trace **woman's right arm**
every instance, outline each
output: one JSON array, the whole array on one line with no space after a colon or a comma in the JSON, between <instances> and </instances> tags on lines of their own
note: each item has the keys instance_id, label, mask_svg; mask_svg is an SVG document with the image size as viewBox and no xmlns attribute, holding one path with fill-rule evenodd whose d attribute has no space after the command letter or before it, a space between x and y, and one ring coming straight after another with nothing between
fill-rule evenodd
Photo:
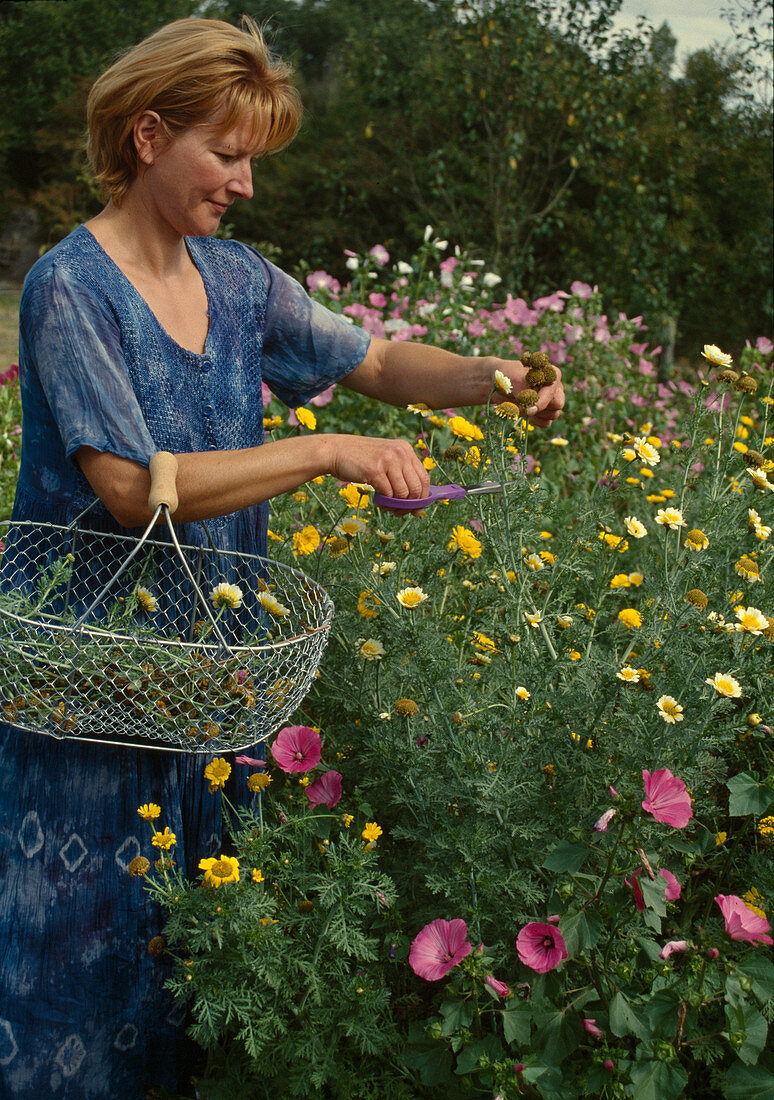
<instances>
[{"instance_id":1,"label":"woman's right arm","mask_svg":"<svg viewBox=\"0 0 774 1100\"><path fill-rule=\"evenodd\" d=\"M385 495L403 498L427 496L430 478L411 445L404 440L323 433L275 441L244 450L178 454L177 488L179 502L174 521L182 523L226 515L293 490L317 476L330 474L343 481L368 483ZM147 468L135 461L82 445L74 456L86 479L119 524L126 527L146 526L153 517L148 505L150 476Z\"/></svg>"}]
</instances>

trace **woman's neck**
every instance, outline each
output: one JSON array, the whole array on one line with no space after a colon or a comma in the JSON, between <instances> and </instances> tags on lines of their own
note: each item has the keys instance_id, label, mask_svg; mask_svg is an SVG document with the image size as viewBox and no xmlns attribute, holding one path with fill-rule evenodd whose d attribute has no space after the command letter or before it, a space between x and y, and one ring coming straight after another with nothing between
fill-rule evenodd
<instances>
[{"instance_id":1,"label":"woman's neck","mask_svg":"<svg viewBox=\"0 0 774 1100\"><path fill-rule=\"evenodd\" d=\"M119 207L111 201L98 215L83 224L122 270L140 271L161 281L184 274L192 265L183 236L173 230L168 224L155 217L152 210L130 190Z\"/></svg>"}]
</instances>

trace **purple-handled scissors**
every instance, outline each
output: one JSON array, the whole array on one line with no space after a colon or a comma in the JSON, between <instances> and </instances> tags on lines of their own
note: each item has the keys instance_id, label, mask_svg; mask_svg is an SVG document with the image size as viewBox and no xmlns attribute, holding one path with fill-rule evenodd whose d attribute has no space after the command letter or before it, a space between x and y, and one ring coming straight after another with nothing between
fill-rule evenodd
<instances>
[{"instance_id":1,"label":"purple-handled scissors","mask_svg":"<svg viewBox=\"0 0 774 1100\"><path fill-rule=\"evenodd\" d=\"M503 484L490 481L486 481L479 484L465 487L457 484L437 485L431 486L429 496L422 498L397 498L375 493L373 499L374 504L378 507L399 511L416 510L442 500L454 501L463 499L466 495L477 495L504 492Z\"/></svg>"}]
</instances>

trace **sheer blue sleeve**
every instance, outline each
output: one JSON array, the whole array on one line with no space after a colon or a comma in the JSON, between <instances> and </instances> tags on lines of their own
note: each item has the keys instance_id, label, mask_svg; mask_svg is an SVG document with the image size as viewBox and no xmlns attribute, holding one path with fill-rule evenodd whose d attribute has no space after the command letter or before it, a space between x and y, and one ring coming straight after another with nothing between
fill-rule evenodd
<instances>
[{"instance_id":1,"label":"sheer blue sleeve","mask_svg":"<svg viewBox=\"0 0 774 1100\"><path fill-rule=\"evenodd\" d=\"M71 274L53 264L24 286L20 314L21 366L30 376L24 381L31 387L40 386L59 430L67 457L71 458L78 448L84 445L147 465L156 450L130 380L115 318L103 308L92 291Z\"/></svg>"},{"instance_id":2,"label":"sheer blue sleeve","mask_svg":"<svg viewBox=\"0 0 774 1100\"><path fill-rule=\"evenodd\" d=\"M273 392L290 407L301 405L344 377L361 364L368 350L371 337L364 330L350 323L343 315L335 314L311 298L297 281L256 253L256 257L263 267L268 289L264 337L263 370L264 380Z\"/></svg>"}]
</instances>

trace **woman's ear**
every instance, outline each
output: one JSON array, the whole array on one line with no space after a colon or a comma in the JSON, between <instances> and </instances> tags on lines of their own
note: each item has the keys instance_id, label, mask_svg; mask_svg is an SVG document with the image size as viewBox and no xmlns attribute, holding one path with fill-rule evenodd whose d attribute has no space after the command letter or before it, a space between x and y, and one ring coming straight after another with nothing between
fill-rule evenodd
<instances>
[{"instance_id":1,"label":"woman's ear","mask_svg":"<svg viewBox=\"0 0 774 1100\"><path fill-rule=\"evenodd\" d=\"M168 141L162 125L160 116L154 111L148 110L142 113L134 123L133 132L135 146L139 160L146 167L151 167L158 153Z\"/></svg>"}]
</instances>

